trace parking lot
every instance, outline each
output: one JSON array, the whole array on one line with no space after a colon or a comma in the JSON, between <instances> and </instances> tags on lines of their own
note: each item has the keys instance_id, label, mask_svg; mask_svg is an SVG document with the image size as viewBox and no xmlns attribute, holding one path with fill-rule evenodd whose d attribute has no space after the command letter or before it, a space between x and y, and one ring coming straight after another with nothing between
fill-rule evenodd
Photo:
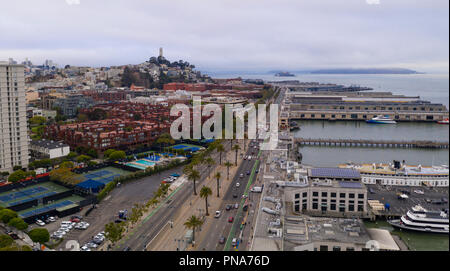
<instances>
[{"instance_id":1,"label":"parking lot","mask_svg":"<svg viewBox=\"0 0 450 271\"><path fill-rule=\"evenodd\" d=\"M419 204L426 209L435 211L449 208L448 199L449 190L448 187L421 187L399 186L384 186L376 184L374 185L367 185L369 192L371 189L373 193L368 192L368 200L377 200L384 204L388 203L390 206L390 210L386 210L383 214L392 215L404 215L412 207ZM400 193L409 196L405 199L399 199L397 194ZM447 202L441 202L444 197ZM420 193L421 190L423 194Z\"/></svg>"},{"instance_id":2,"label":"parking lot","mask_svg":"<svg viewBox=\"0 0 450 271\"><path fill-rule=\"evenodd\" d=\"M80 247L94 239L94 237L103 231L107 223L113 222L117 219L119 210L128 210L130 213L132 206L136 203L143 203L149 200L153 194L159 187L163 179L173 174L182 174L182 167L178 167L167 171L140 179L120 186L115 189L87 216L85 216L86 211L92 206L85 206L77 215L83 216L82 220L90 224L85 230L75 229L70 230L64 237L64 241L56 249L61 249L66 250L66 243L70 240L76 240L80 245ZM70 220L71 216L59 219L55 222L45 225L51 234L58 230L62 221ZM34 224L31 227L40 227Z\"/></svg>"}]
</instances>

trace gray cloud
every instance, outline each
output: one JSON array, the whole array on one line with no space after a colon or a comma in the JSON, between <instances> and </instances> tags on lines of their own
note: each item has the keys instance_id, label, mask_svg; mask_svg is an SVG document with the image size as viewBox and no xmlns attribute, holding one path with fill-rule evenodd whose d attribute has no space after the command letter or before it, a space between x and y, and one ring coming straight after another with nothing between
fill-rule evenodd
<instances>
[{"instance_id":1,"label":"gray cloud","mask_svg":"<svg viewBox=\"0 0 450 271\"><path fill-rule=\"evenodd\" d=\"M408 0L386 0L370 6L365 0L338 1L334 0L295 1L291 0L133 0L129 1L107 0L80 0L78 4L68 5L65 0L19 0L2 3L2 9L7 11L0 18L0 59L14 58L20 60L26 57L37 63L42 63L44 59L51 59L61 64L104 66L142 62L157 53L158 47L164 47L166 57L172 60L184 59L196 64L198 68L205 70L239 70L300 69L328 67L404 67L424 71L448 71L449 63L448 7L449 2L445 0L418 1Z\"/></svg>"}]
</instances>

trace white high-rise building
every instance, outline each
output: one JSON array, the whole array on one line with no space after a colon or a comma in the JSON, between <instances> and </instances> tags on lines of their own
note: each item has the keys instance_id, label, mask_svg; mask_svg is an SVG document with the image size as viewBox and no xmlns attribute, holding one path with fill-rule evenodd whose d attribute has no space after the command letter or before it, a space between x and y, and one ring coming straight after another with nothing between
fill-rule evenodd
<instances>
[{"instance_id":1,"label":"white high-rise building","mask_svg":"<svg viewBox=\"0 0 450 271\"><path fill-rule=\"evenodd\" d=\"M29 155L28 147L29 141L27 131L26 104L26 98L24 87L25 82L24 77L24 65L12 65L7 62L0 62L0 172L5 171L12 171L14 166L20 166L24 168L28 167Z\"/></svg>"}]
</instances>

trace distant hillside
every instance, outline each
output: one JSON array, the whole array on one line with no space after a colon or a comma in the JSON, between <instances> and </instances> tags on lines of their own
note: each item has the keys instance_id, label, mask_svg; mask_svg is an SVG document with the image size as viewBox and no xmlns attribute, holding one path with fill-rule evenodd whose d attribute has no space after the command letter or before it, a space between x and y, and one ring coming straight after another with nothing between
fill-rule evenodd
<instances>
[{"instance_id":1,"label":"distant hillside","mask_svg":"<svg viewBox=\"0 0 450 271\"><path fill-rule=\"evenodd\" d=\"M418 74L419 72L413 70L400 68L339 68L337 69L323 69L311 71L310 73L315 74Z\"/></svg>"}]
</instances>

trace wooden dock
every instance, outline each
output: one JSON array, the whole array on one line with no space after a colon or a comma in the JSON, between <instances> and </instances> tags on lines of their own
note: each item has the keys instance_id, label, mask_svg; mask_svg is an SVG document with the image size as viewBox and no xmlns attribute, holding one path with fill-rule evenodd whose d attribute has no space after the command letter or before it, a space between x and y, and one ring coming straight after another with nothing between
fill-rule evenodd
<instances>
[{"instance_id":1,"label":"wooden dock","mask_svg":"<svg viewBox=\"0 0 450 271\"><path fill-rule=\"evenodd\" d=\"M441 149L449 149L449 142L423 141L402 141L382 140L348 139L323 139L301 138L297 138L293 141L300 145L321 146L351 147L364 147L387 148L418 148Z\"/></svg>"}]
</instances>

